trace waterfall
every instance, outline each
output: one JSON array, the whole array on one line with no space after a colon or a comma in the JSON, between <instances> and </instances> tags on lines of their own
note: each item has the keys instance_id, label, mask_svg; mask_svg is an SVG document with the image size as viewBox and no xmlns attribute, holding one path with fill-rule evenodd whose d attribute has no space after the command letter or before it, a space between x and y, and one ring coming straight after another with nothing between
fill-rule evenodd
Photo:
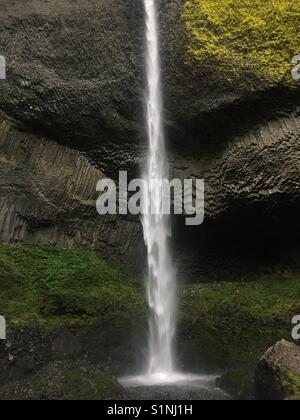
<instances>
[{"instance_id":1,"label":"waterfall","mask_svg":"<svg viewBox=\"0 0 300 420\"><path fill-rule=\"evenodd\" d=\"M215 376L196 375L183 373L177 370L174 360L173 345L176 323L176 278L170 253L169 240L171 233L171 225L170 216L163 214L163 181L169 178L169 169L166 151L162 117L163 112L162 99L159 44L159 35L157 19L156 0L144 0L146 24L146 58L147 92L146 111L148 139L149 144L146 167L143 172L143 178L148 187L144 191L143 202L146 203L142 220L144 235L148 256L147 294L150 311L149 320L149 351L148 362L145 370L141 375L119 378L121 384L128 387L137 386L147 386L167 384L187 384L192 383L200 388L213 387L216 380Z\"/></svg>"},{"instance_id":2,"label":"waterfall","mask_svg":"<svg viewBox=\"0 0 300 420\"><path fill-rule=\"evenodd\" d=\"M147 85L147 125L149 146L146 169L142 175L148 186L147 197L143 197L148 206L142 220L144 236L148 254L148 268L147 293L150 310L149 330L149 358L148 375L168 375L173 372L174 366L172 346L175 329L175 274L172 267L168 243L170 234L170 216L163 215L162 199L163 195L163 180L169 177L168 161L166 156L164 132L162 121L163 108L162 103L159 41L156 4L156 0L144 0L146 23L146 63Z\"/></svg>"}]
</instances>

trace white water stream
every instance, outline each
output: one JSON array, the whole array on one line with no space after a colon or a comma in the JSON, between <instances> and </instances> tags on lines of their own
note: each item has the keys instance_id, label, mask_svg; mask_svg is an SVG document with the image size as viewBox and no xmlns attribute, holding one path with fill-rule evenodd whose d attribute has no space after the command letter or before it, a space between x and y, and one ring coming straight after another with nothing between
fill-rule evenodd
<instances>
[{"instance_id":1,"label":"white water stream","mask_svg":"<svg viewBox=\"0 0 300 420\"><path fill-rule=\"evenodd\" d=\"M147 84L147 122L149 146L147 161L147 167L143 177L147 182L148 190L146 199L148 210L143 218L144 237L148 253L148 270L147 289L148 301L150 309L149 358L148 375L168 376L174 372L173 349L173 340L175 332L175 293L176 287L175 274L172 268L168 242L170 234L170 217L163 214L163 180L169 178L168 162L165 147L165 141L162 123L162 104L158 33L157 22L156 0L144 0L146 17L146 62Z\"/></svg>"},{"instance_id":2,"label":"white water stream","mask_svg":"<svg viewBox=\"0 0 300 420\"><path fill-rule=\"evenodd\" d=\"M141 376L124 378L120 381L123 385L129 386L179 384L194 383L201 387L212 386L216 377L208 376L187 375L178 372L175 365L173 348L176 323L176 277L171 258L169 246L169 239L171 231L170 216L163 215L163 180L169 178L169 170L162 119L163 112L161 82L158 21L156 6L156 0L144 0L146 23L146 62L147 84L147 125L149 146L146 166L143 176L149 188L145 193L144 200L147 204L147 211L142 220L145 240L148 253L148 265L147 294L150 311L149 324L149 353L147 367Z\"/></svg>"}]
</instances>

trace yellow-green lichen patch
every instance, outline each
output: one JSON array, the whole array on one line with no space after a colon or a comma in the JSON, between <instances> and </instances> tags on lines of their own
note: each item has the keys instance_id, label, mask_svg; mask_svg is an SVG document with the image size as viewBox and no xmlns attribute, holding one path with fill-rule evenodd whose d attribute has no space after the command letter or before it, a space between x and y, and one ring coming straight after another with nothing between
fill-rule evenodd
<instances>
[{"instance_id":1,"label":"yellow-green lichen patch","mask_svg":"<svg viewBox=\"0 0 300 420\"><path fill-rule=\"evenodd\" d=\"M283 0L187 0L184 7L183 16L187 29L191 35L189 43L189 51L197 60L204 61L214 59L222 69L225 77L231 78L249 72L259 79L271 84L276 84L282 82L287 85L294 85L291 73L293 66L291 60L295 55L300 53L299 31L300 13L300 2Z\"/></svg>"},{"instance_id":2,"label":"yellow-green lichen patch","mask_svg":"<svg viewBox=\"0 0 300 420\"><path fill-rule=\"evenodd\" d=\"M287 369L279 365L277 365L277 372L279 379L280 377L281 385L283 390L286 395L285 399L292 400L299 400L300 398L300 380L299 376L296 375Z\"/></svg>"}]
</instances>

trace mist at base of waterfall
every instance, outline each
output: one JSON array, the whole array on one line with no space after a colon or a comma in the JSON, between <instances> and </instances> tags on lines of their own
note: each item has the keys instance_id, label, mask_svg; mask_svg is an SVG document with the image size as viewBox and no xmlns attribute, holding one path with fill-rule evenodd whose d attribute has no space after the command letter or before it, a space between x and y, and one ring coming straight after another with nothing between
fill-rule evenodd
<instances>
[{"instance_id":1,"label":"mist at base of waterfall","mask_svg":"<svg viewBox=\"0 0 300 420\"><path fill-rule=\"evenodd\" d=\"M172 386L187 386L187 385L205 389L214 388L216 387L217 376L213 375L203 375L189 374L177 372L163 373L157 373L134 376L130 376L119 379L119 383L124 387L155 386L174 385Z\"/></svg>"},{"instance_id":2,"label":"mist at base of waterfall","mask_svg":"<svg viewBox=\"0 0 300 420\"><path fill-rule=\"evenodd\" d=\"M135 376L130 376L119 379L119 383L123 386L124 390L123 399L128 400L176 401L183 401L232 400L233 398L217 387L217 376L209 375L184 374L179 372L170 373L150 374Z\"/></svg>"}]
</instances>

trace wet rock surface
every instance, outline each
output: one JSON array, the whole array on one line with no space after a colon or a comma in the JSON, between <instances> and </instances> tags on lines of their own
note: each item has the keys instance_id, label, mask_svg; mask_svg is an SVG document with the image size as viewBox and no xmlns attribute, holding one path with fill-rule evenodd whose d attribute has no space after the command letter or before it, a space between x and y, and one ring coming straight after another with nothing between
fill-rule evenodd
<instances>
[{"instance_id":1,"label":"wet rock surface","mask_svg":"<svg viewBox=\"0 0 300 420\"><path fill-rule=\"evenodd\" d=\"M25 380L11 383L1 388L0 400L102 400L114 398L117 399L122 395L122 388L113 377L106 373L85 362L74 362L66 361L64 362L52 362L46 367L40 370L36 375L28 376Z\"/></svg>"},{"instance_id":2,"label":"wet rock surface","mask_svg":"<svg viewBox=\"0 0 300 420\"><path fill-rule=\"evenodd\" d=\"M300 400L300 347L296 345L283 340L267 351L260 361L256 373L256 390L258 399L273 400L283 400L287 399L294 400Z\"/></svg>"},{"instance_id":3,"label":"wet rock surface","mask_svg":"<svg viewBox=\"0 0 300 420\"><path fill-rule=\"evenodd\" d=\"M145 326L141 325L139 330L133 325L128 317L117 314L98 320L87 327L61 328L51 332L46 332L42 327L31 327L17 328L10 332L8 341L0 343L0 396L3 391L1 387L12 382L21 382L38 373L50 363L80 361L89 363L93 366L115 375L125 375L141 368L143 360L141 354L145 346Z\"/></svg>"}]
</instances>

